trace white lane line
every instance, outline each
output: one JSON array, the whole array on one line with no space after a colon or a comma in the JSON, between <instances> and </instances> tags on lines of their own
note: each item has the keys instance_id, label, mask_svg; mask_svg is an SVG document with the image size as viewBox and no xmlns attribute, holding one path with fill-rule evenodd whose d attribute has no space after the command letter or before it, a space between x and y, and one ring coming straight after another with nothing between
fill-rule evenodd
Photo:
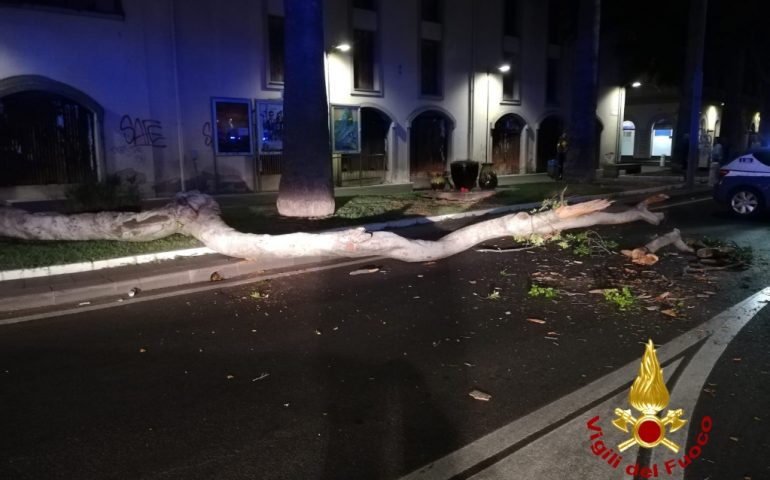
<instances>
[{"instance_id":1,"label":"white lane line","mask_svg":"<svg viewBox=\"0 0 770 480\"><path fill-rule=\"evenodd\" d=\"M765 305L770 302L770 286L752 296L743 308L742 312L725 319L716 330L706 341L697 352L686 367L676 382L671 392L669 405L673 408L682 408L691 416L709 375L729 344L754 315ZM700 431L700 418L690 418L689 428L681 430L670 435L671 439L680 445L682 449L677 455L673 455L665 449L654 448L651 463L658 463L662 469L665 461L674 458L681 459L689 437L697 435ZM684 470L677 465L668 478L672 480L681 480L684 476ZM714 418L714 422L719 422L719 418ZM727 418L721 419L726 422Z\"/></svg>"},{"instance_id":2,"label":"white lane line","mask_svg":"<svg viewBox=\"0 0 770 480\"><path fill-rule=\"evenodd\" d=\"M567 418L577 411L632 381L637 375L640 360L634 360L621 368L549 404L526 416L516 420L448 455L405 476L400 480L443 480L458 475L497 454L509 447ZM661 363L665 363L712 334L728 323L735 322L747 323L770 299L770 286L731 307L699 326L679 336L657 349L657 357Z\"/></svg>"}]
</instances>

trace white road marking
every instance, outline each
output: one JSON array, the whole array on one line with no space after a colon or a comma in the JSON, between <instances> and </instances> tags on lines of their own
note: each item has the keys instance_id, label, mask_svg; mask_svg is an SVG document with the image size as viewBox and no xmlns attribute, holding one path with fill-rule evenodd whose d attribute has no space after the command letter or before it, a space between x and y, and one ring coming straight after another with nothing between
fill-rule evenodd
<instances>
[{"instance_id":1,"label":"white road marking","mask_svg":"<svg viewBox=\"0 0 770 480\"><path fill-rule=\"evenodd\" d=\"M634 360L623 367L499 429L452 453L405 476L400 480L445 480L458 475L487 460L508 448L545 429L568 418L578 411L629 383L636 377L640 360ZM767 287L726 310L699 326L679 336L657 349L657 356L660 362L665 364L699 342L718 333L708 344L721 345L727 338L732 339L744 325L770 301L770 287ZM719 353L713 348L707 348L702 356L697 354L691 365L700 360L707 363L702 369L708 374L717 359L704 359L705 355ZM687 404L688 400L685 395L680 394L675 384L670 405ZM550 463L558 467L562 453L550 447ZM694 388L689 382L697 384L696 380L678 382L682 392L689 392ZM569 422L545 436L553 437L571 424ZM506 457L525 455L528 451L523 447ZM538 477L521 477L523 478L550 479L541 472ZM555 478L565 478L562 472L555 471ZM693 376L702 375L704 372L692 371ZM579 415L580 420L587 421L590 417ZM692 412L694 402L684 412ZM584 454L590 459L592 454L587 450ZM608 467L608 473L618 473ZM571 458L565 461L569 463L576 459ZM607 416L613 413L608 409ZM640 348L640 359L643 352Z\"/></svg>"}]
</instances>

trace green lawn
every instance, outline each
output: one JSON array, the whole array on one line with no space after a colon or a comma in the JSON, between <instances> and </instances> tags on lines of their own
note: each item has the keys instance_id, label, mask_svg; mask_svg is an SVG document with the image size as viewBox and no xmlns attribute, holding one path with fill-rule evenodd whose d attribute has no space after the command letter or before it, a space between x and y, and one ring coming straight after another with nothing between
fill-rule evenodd
<instances>
[{"instance_id":1,"label":"green lawn","mask_svg":"<svg viewBox=\"0 0 770 480\"><path fill-rule=\"evenodd\" d=\"M395 195L346 197L337 199L337 210L333 216L315 220L283 218L278 215L274 203L256 202L249 195L219 198L223 218L229 225L243 232L277 234L298 231L317 231L332 228L387 221L407 217L431 216L538 201L558 196L565 185L559 183L549 182L518 185L500 189L494 196L475 202L462 202L427 198L419 192ZM203 246L197 240L178 235L164 239L141 243L106 241L62 242L27 241L7 239L0 239L0 270L37 267L97 260ZM586 185L570 185L566 196L612 193L623 190L615 186Z\"/></svg>"}]
</instances>

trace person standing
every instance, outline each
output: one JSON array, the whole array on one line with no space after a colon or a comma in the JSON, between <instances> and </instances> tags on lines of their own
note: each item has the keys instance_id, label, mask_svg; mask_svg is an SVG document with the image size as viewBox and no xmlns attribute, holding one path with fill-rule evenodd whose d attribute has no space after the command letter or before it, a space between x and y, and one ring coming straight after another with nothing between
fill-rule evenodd
<instances>
[{"instance_id":1,"label":"person standing","mask_svg":"<svg viewBox=\"0 0 770 480\"><path fill-rule=\"evenodd\" d=\"M558 174L557 178L562 180L563 176L564 166L566 160L566 156L569 145L566 131L560 135L560 136L557 142L557 154L558 170Z\"/></svg>"},{"instance_id":2,"label":"person standing","mask_svg":"<svg viewBox=\"0 0 770 480\"><path fill-rule=\"evenodd\" d=\"M724 151L723 147L721 143L721 137L716 137L714 144L711 151L711 161L719 163L721 165L724 159Z\"/></svg>"}]
</instances>

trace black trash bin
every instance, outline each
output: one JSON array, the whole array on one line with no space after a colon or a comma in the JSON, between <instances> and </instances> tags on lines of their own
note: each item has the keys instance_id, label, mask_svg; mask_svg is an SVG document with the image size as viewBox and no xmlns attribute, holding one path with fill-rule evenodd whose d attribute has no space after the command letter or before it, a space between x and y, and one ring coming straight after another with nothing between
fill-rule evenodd
<instances>
[{"instance_id":1,"label":"black trash bin","mask_svg":"<svg viewBox=\"0 0 770 480\"><path fill-rule=\"evenodd\" d=\"M475 187L479 169L479 163L471 160L461 160L457 161L451 162L450 167L452 179L456 189L459 190L465 189L470 190Z\"/></svg>"},{"instance_id":2,"label":"black trash bin","mask_svg":"<svg viewBox=\"0 0 770 480\"><path fill-rule=\"evenodd\" d=\"M552 178L557 180L562 178L562 168L559 161L556 159L550 159L547 163L547 175Z\"/></svg>"}]
</instances>

